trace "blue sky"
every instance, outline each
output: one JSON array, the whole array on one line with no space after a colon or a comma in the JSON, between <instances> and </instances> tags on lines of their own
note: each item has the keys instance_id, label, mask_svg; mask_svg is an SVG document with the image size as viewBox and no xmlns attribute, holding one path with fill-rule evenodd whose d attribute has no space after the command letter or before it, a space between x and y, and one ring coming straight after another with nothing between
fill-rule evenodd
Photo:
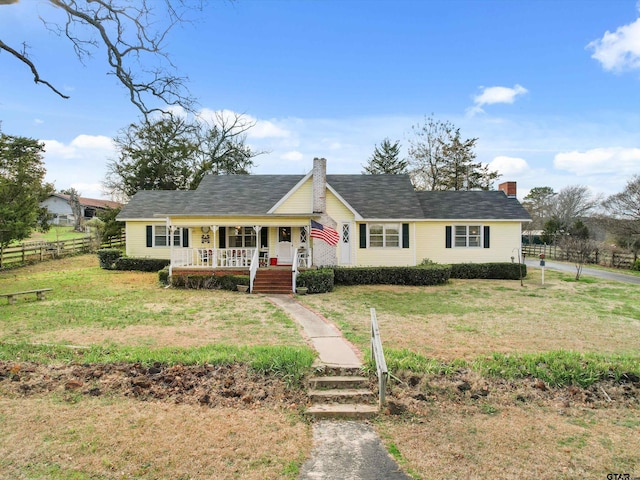
<instances>
[{"instance_id":1,"label":"blue sky","mask_svg":"<svg viewBox=\"0 0 640 480\"><path fill-rule=\"evenodd\" d=\"M240 0L234 3L212 0L197 22L174 29L167 40L167 50L181 73L189 77L189 88L204 111L226 110L245 114L257 123L246 140L253 148L270 152L257 158L253 173L307 173L315 156L327 157L329 173L359 173L374 149L385 137L400 141L406 152L413 125L424 123L426 115L455 123L464 138L478 137L476 158L502 173L500 181L517 180L520 199L535 186L550 186L557 190L569 185L588 185L596 195L620 192L633 174L640 174L640 5L635 1L482 1L336 0L314 1ZM126 93L107 72L102 51L82 65L68 42L49 33L37 17L57 14L44 0L22 0L14 5L0 5L0 39L15 47L26 41L42 76L72 96L69 100L60 99L44 86L35 85L27 68L5 53L0 54L0 119L3 132L45 140L47 176L59 188L75 187L86 197L100 197L107 159L115 157L110 140L122 128L138 120L138 113L128 101Z\"/></svg>"}]
</instances>

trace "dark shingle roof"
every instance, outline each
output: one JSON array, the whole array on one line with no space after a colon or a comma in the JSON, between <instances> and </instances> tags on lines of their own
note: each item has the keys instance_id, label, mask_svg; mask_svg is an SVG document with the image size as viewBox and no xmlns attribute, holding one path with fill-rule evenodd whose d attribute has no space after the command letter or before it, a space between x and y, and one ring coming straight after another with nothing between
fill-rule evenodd
<instances>
[{"instance_id":1,"label":"dark shingle roof","mask_svg":"<svg viewBox=\"0 0 640 480\"><path fill-rule=\"evenodd\" d=\"M420 191L416 193L426 219L482 219L527 220L531 218L529 214L516 198L511 198L501 191Z\"/></svg>"},{"instance_id":2,"label":"dark shingle roof","mask_svg":"<svg viewBox=\"0 0 640 480\"><path fill-rule=\"evenodd\" d=\"M378 219L412 219L422 218L423 213L408 175L327 175L327 183L337 191L363 218Z\"/></svg>"},{"instance_id":3,"label":"dark shingle roof","mask_svg":"<svg viewBox=\"0 0 640 480\"><path fill-rule=\"evenodd\" d=\"M190 204L188 213L196 215L264 215L302 179L304 175L207 175L200 184Z\"/></svg>"},{"instance_id":4,"label":"dark shingle roof","mask_svg":"<svg viewBox=\"0 0 640 480\"><path fill-rule=\"evenodd\" d=\"M478 219L527 220L531 217L517 199L507 197L502 191L414 191L408 175L327 175L327 183L358 213L365 219ZM269 210L298 184L303 179L304 175L208 175L202 181L198 189L194 191L141 191L135 194L123 208L117 219L152 218L157 215L233 216L267 215Z\"/></svg>"},{"instance_id":5,"label":"dark shingle roof","mask_svg":"<svg viewBox=\"0 0 640 480\"><path fill-rule=\"evenodd\" d=\"M193 191L140 191L135 194L123 208L116 218L120 219L152 218L157 214L166 214L171 211L183 210L195 192Z\"/></svg>"}]
</instances>

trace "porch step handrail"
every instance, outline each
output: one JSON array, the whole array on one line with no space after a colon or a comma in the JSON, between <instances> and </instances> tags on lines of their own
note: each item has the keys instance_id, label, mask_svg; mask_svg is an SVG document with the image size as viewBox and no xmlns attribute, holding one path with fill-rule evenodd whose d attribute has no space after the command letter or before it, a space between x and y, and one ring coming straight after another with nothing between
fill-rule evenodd
<instances>
[{"instance_id":1,"label":"porch step handrail","mask_svg":"<svg viewBox=\"0 0 640 480\"><path fill-rule=\"evenodd\" d=\"M260 249L256 248L251 258L250 273L250 293L254 293L253 292L254 281L256 277L259 264L259 250Z\"/></svg>"},{"instance_id":2,"label":"porch step handrail","mask_svg":"<svg viewBox=\"0 0 640 480\"><path fill-rule=\"evenodd\" d=\"M379 327L375 308L370 308L371 320L371 354L376 366L376 370L378 378L379 396L379 408L382 408L386 401L385 396L387 383L389 374L384 355L381 338L380 339Z\"/></svg>"},{"instance_id":3,"label":"porch step handrail","mask_svg":"<svg viewBox=\"0 0 640 480\"><path fill-rule=\"evenodd\" d=\"M298 267L298 255L299 249L295 247L293 255L292 268L292 293L296 293L297 288L296 281L297 283Z\"/></svg>"}]
</instances>

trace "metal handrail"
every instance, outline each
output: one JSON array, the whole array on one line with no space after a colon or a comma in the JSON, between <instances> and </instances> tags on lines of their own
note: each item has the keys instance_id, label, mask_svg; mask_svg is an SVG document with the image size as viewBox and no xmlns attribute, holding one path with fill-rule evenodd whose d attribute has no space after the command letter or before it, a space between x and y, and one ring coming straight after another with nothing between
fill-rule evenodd
<instances>
[{"instance_id":1,"label":"metal handrail","mask_svg":"<svg viewBox=\"0 0 640 480\"><path fill-rule=\"evenodd\" d=\"M257 274L257 270L259 265L259 250L260 249L256 248L253 254L251 259L250 270L250 293L254 292L253 291L253 287L255 278Z\"/></svg>"},{"instance_id":2,"label":"metal handrail","mask_svg":"<svg viewBox=\"0 0 640 480\"><path fill-rule=\"evenodd\" d=\"M292 292L296 294L297 287L296 282L297 284L298 266L298 253L299 249L297 247L294 251L293 257L292 268Z\"/></svg>"},{"instance_id":3,"label":"metal handrail","mask_svg":"<svg viewBox=\"0 0 640 480\"><path fill-rule=\"evenodd\" d=\"M376 370L378 378L379 394L379 408L381 408L385 403L386 386L389 374L384 355L375 308L370 308L371 320L371 354L376 366Z\"/></svg>"}]
</instances>

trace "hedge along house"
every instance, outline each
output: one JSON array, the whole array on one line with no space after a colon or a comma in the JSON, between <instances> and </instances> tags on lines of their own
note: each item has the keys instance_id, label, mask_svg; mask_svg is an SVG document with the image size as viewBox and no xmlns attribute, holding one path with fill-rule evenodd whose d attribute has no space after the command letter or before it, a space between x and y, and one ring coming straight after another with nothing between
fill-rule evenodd
<instances>
[{"instance_id":1,"label":"hedge along house","mask_svg":"<svg viewBox=\"0 0 640 480\"><path fill-rule=\"evenodd\" d=\"M295 290L295 276L299 268L327 266L414 266L426 259L439 263L486 262L509 262L518 257L521 241L522 223L531 219L516 197L515 182L502 183L499 191L415 191L408 175L326 175L326 160L316 158L308 175L252 175L206 176L195 191L140 191L134 195L117 218L126 223L126 255L134 257L166 258L171 260L171 274L182 274L191 272L219 274L232 271L250 273L252 292L255 280L262 270L284 267L294 279L287 291Z\"/></svg>"}]
</instances>

